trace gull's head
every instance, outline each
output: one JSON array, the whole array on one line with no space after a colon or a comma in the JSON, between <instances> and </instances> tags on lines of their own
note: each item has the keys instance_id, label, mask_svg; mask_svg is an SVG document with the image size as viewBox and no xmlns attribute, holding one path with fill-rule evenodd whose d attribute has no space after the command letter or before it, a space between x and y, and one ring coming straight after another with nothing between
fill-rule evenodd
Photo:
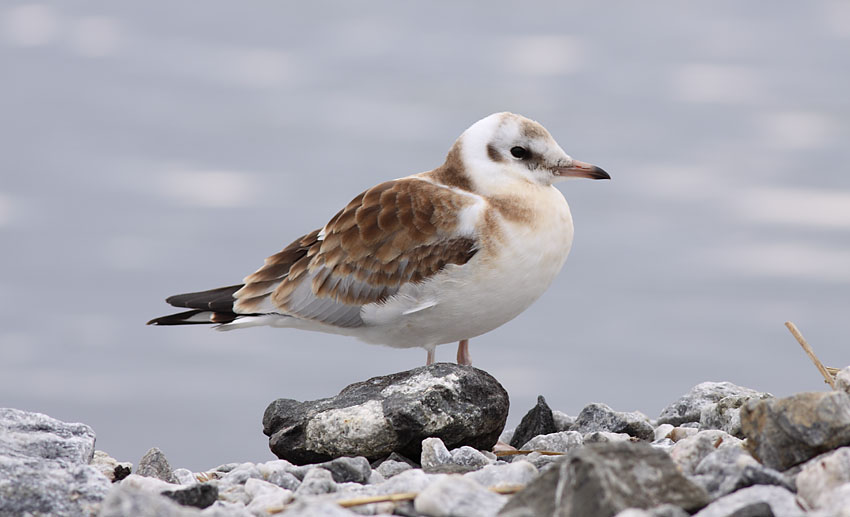
<instances>
[{"instance_id":1,"label":"gull's head","mask_svg":"<svg viewBox=\"0 0 850 517\"><path fill-rule=\"evenodd\" d=\"M508 188L517 181L547 186L557 181L570 178L610 179L609 175L599 167L575 160L565 152L542 125L525 117L506 112L491 115L475 123L462 134L455 145L463 163L466 174L477 188L487 191L496 191Z\"/></svg>"}]
</instances>

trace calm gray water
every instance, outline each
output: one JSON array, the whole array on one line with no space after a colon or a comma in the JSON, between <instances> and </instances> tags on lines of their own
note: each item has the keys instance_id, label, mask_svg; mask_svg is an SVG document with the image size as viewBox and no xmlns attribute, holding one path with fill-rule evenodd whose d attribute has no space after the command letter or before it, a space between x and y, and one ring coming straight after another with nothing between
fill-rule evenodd
<instances>
[{"instance_id":1,"label":"calm gray water","mask_svg":"<svg viewBox=\"0 0 850 517\"><path fill-rule=\"evenodd\" d=\"M319 226L356 194L377 182L435 167L464 128L491 112L511 110L541 121L571 155L609 170L612 182L574 181L561 186L573 209L577 237L565 269L547 294L516 320L472 342L473 363L496 376L511 394L513 425L542 393L553 407L575 414L591 401L653 415L700 380L725 380L781 395L825 386L782 322L794 320L828 366L850 364L850 52L850 6L845 2L713 2L700 6L675 2L448 3L421 9L411 3L281 2L63 2L39 4L9 1L0 6L0 244L0 403L94 426L100 448L134 464L151 445L163 448L173 466L203 469L225 462L272 460L260 428L263 409L274 398L312 399L333 395L348 383L425 364L425 352L367 346L350 338L262 328L221 334L202 327L152 328L143 323L167 312L166 295L235 283L296 237ZM438 360L454 360L454 347L438 349Z\"/></svg>"}]
</instances>

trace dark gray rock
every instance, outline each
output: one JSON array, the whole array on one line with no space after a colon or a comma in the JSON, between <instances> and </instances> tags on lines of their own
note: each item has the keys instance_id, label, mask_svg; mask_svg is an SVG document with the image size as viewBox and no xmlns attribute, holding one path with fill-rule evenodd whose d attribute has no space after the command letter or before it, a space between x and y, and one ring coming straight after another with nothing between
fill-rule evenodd
<instances>
[{"instance_id":1,"label":"dark gray rock","mask_svg":"<svg viewBox=\"0 0 850 517\"><path fill-rule=\"evenodd\" d=\"M164 491L160 493L183 506L189 506L203 509L212 505L218 498L218 490L216 486L206 483L199 483L188 488L180 490L170 491Z\"/></svg>"},{"instance_id":2,"label":"dark gray rock","mask_svg":"<svg viewBox=\"0 0 850 517\"><path fill-rule=\"evenodd\" d=\"M741 408L741 421L743 433L747 438L747 445L753 456L767 466L779 470L784 470L825 452L850 444L850 397L844 391L802 393L779 399L751 400Z\"/></svg>"},{"instance_id":3,"label":"dark gray rock","mask_svg":"<svg viewBox=\"0 0 850 517\"><path fill-rule=\"evenodd\" d=\"M504 426L509 408L508 395L499 383L486 372L471 367L445 363L440 363L408 371L375 378L348 386L335 397L308 402L280 399L269 405L263 419L264 433L268 436L271 450L279 457L297 464L322 462L343 456L364 456L371 461L396 452L409 457L420 457L422 439L429 437L439 437L450 448L468 445L477 449L489 450L495 443Z\"/></svg>"},{"instance_id":4,"label":"dark gray rock","mask_svg":"<svg viewBox=\"0 0 850 517\"><path fill-rule=\"evenodd\" d=\"M13 409L1 408L0 413L0 515L34 515L69 516L94 514L109 490L111 483L97 468L87 464L92 460L95 448L95 434L89 426L76 423L65 423L45 415Z\"/></svg>"},{"instance_id":5,"label":"dark gray rock","mask_svg":"<svg viewBox=\"0 0 850 517\"><path fill-rule=\"evenodd\" d=\"M740 489L755 485L771 485L780 486L790 491L795 491L795 487L782 473L764 466L759 463L740 447L726 447L717 449L703 458L696 467L691 479L705 489L713 500Z\"/></svg>"},{"instance_id":6,"label":"dark gray rock","mask_svg":"<svg viewBox=\"0 0 850 517\"><path fill-rule=\"evenodd\" d=\"M650 423L648 417L638 412L621 412L615 411L607 405L599 403L594 403L583 408L570 430L585 434L600 431L619 433L625 433L643 440L650 441L654 440L654 428Z\"/></svg>"},{"instance_id":7,"label":"dark gray rock","mask_svg":"<svg viewBox=\"0 0 850 517\"><path fill-rule=\"evenodd\" d=\"M153 477L169 483L176 483L177 481L174 475L171 467L164 454L159 448L153 447L145 453L139 462L136 472L137 475L148 477Z\"/></svg>"},{"instance_id":8,"label":"dark gray rock","mask_svg":"<svg viewBox=\"0 0 850 517\"><path fill-rule=\"evenodd\" d=\"M557 427L555 423L552 410L547 404L543 396L541 394L537 399L537 404L525 414L520 423L514 432L510 442L511 446L518 448L536 436L554 433L558 431Z\"/></svg>"},{"instance_id":9,"label":"dark gray rock","mask_svg":"<svg viewBox=\"0 0 850 517\"><path fill-rule=\"evenodd\" d=\"M651 508L664 504L671 504L693 512L709 502L706 492L683 476L667 454L643 442L621 442L588 445L574 451L531 483L508 502L499 515L512 517L548 515L555 516L593 516L608 517L628 508Z\"/></svg>"},{"instance_id":10,"label":"dark gray rock","mask_svg":"<svg viewBox=\"0 0 850 517\"><path fill-rule=\"evenodd\" d=\"M700 422L702 410L707 407L712 405L729 396L743 396L753 398L761 398L770 394L763 393L728 382L704 382L695 386L686 394L665 408L660 415L657 422L659 424L669 423L675 426L691 422Z\"/></svg>"},{"instance_id":11,"label":"dark gray rock","mask_svg":"<svg viewBox=\"0 0 850 517\"><path fill-rule=\"evenodd\" d=\"M341 457L315 466L323 468L331 473L333 479L336 483L353 482L361 484L366 484L369 480L372 470L368 460L363 457Z\"/></svg>"}]
</instances>

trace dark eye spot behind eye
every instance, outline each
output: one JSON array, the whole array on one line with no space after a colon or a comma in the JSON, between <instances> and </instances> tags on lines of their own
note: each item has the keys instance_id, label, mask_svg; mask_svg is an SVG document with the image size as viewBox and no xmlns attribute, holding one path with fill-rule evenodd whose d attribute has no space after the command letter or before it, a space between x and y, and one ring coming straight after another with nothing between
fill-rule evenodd
<instances>
[{"instance_id":1,"label":"dark eye spot behind eye","mask_svg":"<svg viewBox=\"0 0 850 517\"><path fill-rule=\"evenodd\" d=\"M513 157L520 159L526 159L530 156L530 152L526 148L519 146L515 146L510 149L510 152Z\"/></svg>"}]
</instances>

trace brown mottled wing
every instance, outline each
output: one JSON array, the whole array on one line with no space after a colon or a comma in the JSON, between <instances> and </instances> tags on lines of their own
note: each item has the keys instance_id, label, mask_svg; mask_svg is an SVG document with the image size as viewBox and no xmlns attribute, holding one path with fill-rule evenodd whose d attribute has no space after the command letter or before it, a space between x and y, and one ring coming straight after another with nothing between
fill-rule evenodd
<instances>
[{"instance_id":1,"label":"brown mottled wing","mask_svg":"<svg viewBox=\"0 0 850 517\"><path fill-rule=\"evenodd\" d=\"M278 312L337 326L361 326L360 310L363 305L385 301L407 283L424 281L450 264L465 265L477 251L474 235L458 234L458 212L477 201L471 194L464 194L418 179L401 179L379 184L355 198L320 231L315 231L296 241L279 253L268 258L265 265L245 280L246 284L236 295L236 310L243 313Z\"/></svg>"}]
</instances>

